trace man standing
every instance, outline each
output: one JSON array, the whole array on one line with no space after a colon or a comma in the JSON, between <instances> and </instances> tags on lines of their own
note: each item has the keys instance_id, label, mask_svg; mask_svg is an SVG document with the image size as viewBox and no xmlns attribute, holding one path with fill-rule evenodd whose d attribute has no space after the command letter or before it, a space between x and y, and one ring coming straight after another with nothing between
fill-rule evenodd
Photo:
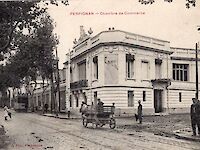
<instances>
[{"instance_id":1,"label":"man standing","mask_svg":"<svg viewBox=\"0 0 200 150\"><path fill-rule=\"evenodd\" d=\"M196 115L197 119L196 117L198 131L198 135L200 136L200 101L198 100L197 99L196 106Z\"/></svg>"},{"instance_id":2,"label":"man standing","mask_svg":"<svg viewBox=\"0 0 200 150\"><path fill-rule=\"evenodd\" d=\"M193 104L192 103L190 111L191 119L191 123L193 132L193 136L196 136L196 132L197 118L197 114L196 109L197 111L196 107L197 109L196 105L197 107L197 99L196 98L192 98Z\"/></svg>"},{"instance_id":3,"label":"man standing","mask_svg":"<svg viewBox=\"0 0 200 150\"><path fill-rule=\"evenodd\" d=\"M98 101L97 106L97 110L99 113L103 113L103 107L104 103L99 99L96 101Z\"/></svg>"},{"instance_id":4,"label":"man standing","mask_svg":"<svg viewBox=\"0 0 200 150\"><path fill-rule=\"evenodd\" d=\"M48 111L48 106L47 102L44 106L46 114Z\"/></svg>"},{"instance_id":5,"label":"man standing","mask_svg":"<svg viewBox=\"0 0 200 150\"><path fill-rule=\"evenodd\" d=\"M87 112L87 108L88 108L87 104L83 101L81 105L80 111L82 114L83 115Z\"/></svg>"},{"instance_id":6,"label":"man standing","mask_svg":"<svg viewBox=\"0 0 200 150\"><path fill-rule=\"evenodd\" d=\"M137 113L138 111L137 117L139 121L140 124L142 124L142 105L140 99L138 102L139 106L138 104L138 108Z\"/></svg>"}]
</instances>

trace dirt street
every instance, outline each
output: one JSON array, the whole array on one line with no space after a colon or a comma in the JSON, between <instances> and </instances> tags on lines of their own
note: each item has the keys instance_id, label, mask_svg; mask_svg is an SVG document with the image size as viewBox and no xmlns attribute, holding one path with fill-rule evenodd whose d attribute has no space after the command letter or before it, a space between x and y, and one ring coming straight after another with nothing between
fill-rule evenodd
<instances>
[{"instance_id":1,"label":"dirt street","mask_svg":"<svg viewBox=\"0 0 200 150\"><path fill-rule=\"evenodd\" d=\"M143 117L143 125L140 125L136 123L134 123L134 118L132 118L120 119L120 124L118 124L117 128L122 129L131 130L144 131L160 135L163 134L163 136L173 136L175 130L185 129L186 128L190 128L191 130L191 126L190 115L188 114L172 114L174 115L156 116L147 116ZM192 135L192 131L190 134Z\"/></svg>"},{"instance_id":2,"label":"dirt street","mask_svg":"<svg viewBox=\"0 0 200 150\"><path fill-rule=\"evenodd\" d=\"M156 135L152 132L146 132L147 123L146 122L140 127L144 127L145 130L139 130L131 127L131 125L139 126L134 120L130 119L117 119L117 128L113 130L107 126L100 128L94 129L90 124L88 128L83 127L81 120L67 120L47 117L29 113L14 113L12 119L6 122L4 121L3 117L3 113L1 110L0 114L1 118L1 122L4 126L10 139L10 143L8 147L3 149L12 150L32 150L74 150L111 150L157 150L155 149L162 150L199 150L200 146L200 143L177 139L173 137L168 137L164 136Z\"/></svg>"}]
</instances>

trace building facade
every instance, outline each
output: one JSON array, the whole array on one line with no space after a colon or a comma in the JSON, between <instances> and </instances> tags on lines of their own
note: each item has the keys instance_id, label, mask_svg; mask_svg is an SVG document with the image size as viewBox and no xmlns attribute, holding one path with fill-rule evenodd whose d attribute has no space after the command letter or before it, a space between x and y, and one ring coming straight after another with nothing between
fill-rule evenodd
<instances>
[{"instance_id":1,"label":"building facade","mask_svg":"<svg viewBox=\"0 0 200 150\"><path fill-rule=\"evenodd\" d=\"M119 30L110 29L102 32L92 37L89 30L87 35L82 26L79 39L74 41L73 49L67 55L67 61L65 62L66 76L66 108L73 110L78 110L82 101L88 102L89 106L92 102L96 105L97 101L97 97L103 101L105 105L110 105L115 102L116 110L116 115L132 115L137 110L138 100L142 101L144 112L144 114L169 113L189 112L189 108L191 104L191 100L195 95L195 49L190 49L174 48L170 47L170 42L158 39L135 34Z\"/></svg>"},{"instance_id":2,"label":"building facade","mask_svg":"<svg viewBox=\"0 0 200 150\"><path fill-rule=\"evenodd\" d=\"M54 88L53 88L51 83L49 82L51 81L45 82L44 88L41 80L38 80L37 83L38 83L33 95L32 94L29 98L29 107L30 109L39 110L43 110L45 104L49 105L48 106L48 110L52 112L54 112L56 111L56 107L60 112L65 112L66 110L66 89L66 72L65 68L59 70L59 82L60 80L59 87L59 92L54 93L51 91L54 91L57 85L55 77L55 73L54 76ZM59 96L56 96L57 95Z\"/></svg>"}]
</instances>

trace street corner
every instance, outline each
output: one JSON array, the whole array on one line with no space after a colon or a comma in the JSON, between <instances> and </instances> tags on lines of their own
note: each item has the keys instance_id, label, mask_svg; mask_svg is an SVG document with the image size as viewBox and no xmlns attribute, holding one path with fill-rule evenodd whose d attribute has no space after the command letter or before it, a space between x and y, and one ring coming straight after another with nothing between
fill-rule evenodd
<instances>
[{"instance_id":1,"label":"street corner","mask_svg":"<svg viewBox=\"0 0 200 150\"><path fill-rule=\"evenodd\" d=\"M181 129L173 131L175 135L176 138L181 139L187 140L191 141L200 142L200 135L194 136L192 134L192 129L190 128L183 128L185 129Z\"/></svg>"}]
</instances>

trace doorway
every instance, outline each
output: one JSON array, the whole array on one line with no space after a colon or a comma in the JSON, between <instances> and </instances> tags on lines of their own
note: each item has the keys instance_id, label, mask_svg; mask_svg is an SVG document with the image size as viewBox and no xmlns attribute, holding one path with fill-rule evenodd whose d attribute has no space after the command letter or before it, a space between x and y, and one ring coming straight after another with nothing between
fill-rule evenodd
<instances>
[{"instance_id":1,"label":"doorway","mask_svg":"<svg viewBox=\"0 0 200 150\"><path fill-rule=\"evenodd\" d=\"M154 92L154 105L155 113L159 113L162 112L162 96L163 90L155 89Z\"/></svg>"}]
</instances>

